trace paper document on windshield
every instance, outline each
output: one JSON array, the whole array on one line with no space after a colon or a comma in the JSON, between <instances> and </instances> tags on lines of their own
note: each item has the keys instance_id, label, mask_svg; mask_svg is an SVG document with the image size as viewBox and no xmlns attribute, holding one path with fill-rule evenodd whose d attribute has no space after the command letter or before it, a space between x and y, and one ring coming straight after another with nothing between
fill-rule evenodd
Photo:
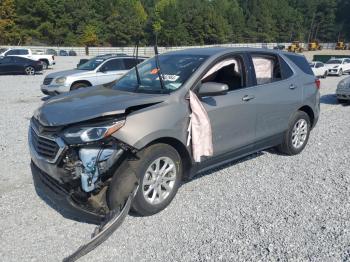
<instances>
[{"instance_id":1,"label":"paper document on windshield","mask_svg":"<svg viewBox=\"0 0 350 262\"><path fill-rule=\"evenodd\" d=\"M213 156L212 132L210 120L206 111L204 107L201 102L196 95L196 94L191 91L189 93L190 107L191 109L190 122L188 130L189 134L188 135L187 145L189 146L189 143L192 142L192 151L193 157L196 162L200 162L202 156Z\"/></svg>"}]
</instances>

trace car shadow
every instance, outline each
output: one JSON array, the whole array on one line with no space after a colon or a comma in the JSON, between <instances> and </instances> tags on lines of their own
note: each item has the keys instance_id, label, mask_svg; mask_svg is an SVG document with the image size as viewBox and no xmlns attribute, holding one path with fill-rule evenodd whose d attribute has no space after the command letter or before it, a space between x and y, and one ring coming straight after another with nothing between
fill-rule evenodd
<instances>
[{"instance_id":1,"label":"car shadow","mask_svg":"<svg viewBox=\"0 0 350 262\"><path fill-rule=\"evenodd\" d=\"M206 171L200 172L199 173L194 175L194 177L190 179L183 182L182 185L184 185L192 182L198 179L202 178L206 176L211 175L216 172L220 171L235 165L238 164L248 161L261 156L265 154L266 151L260 151L239 159L230 161L230 162L223 164L217 167L212 168Z\"/></svg>"},{"instance_id":2,"label":"car shadow","mask_svg":"<svg viewBox=\"0 0 350 262\"><path fill-rule=\"evenodd\" d=\"M334 105L339 104L337 100L336 95L332 94L329 94L321 96L320 101L320 103L325 104Z\"/></svg>"},{"instance_id":3,"label":"car shadow","mask_svg":"<svg viewBox=\"0 0 350 262\"><path fill-rule=\"evenodd\" d=\"M48 95L41 98L41 100L45 102L46 101L53 97L53 96Z\"/></svg>"}]
</instances>

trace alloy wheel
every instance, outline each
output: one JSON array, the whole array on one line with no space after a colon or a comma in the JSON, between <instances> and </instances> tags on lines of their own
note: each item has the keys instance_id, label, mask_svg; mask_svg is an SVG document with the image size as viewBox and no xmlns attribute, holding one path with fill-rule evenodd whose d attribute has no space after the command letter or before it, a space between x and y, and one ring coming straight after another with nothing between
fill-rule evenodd
<instances>
[{"instance_id":1,"label":"alloy wheel","mask_svg":"<svg viewBox=\"0 0 350 262\"><path fill-rule=\"evenodd\" d=\"M143 195L146 201L150 204L154 205L162 203L170 194L174 188L175 183L177 174L176 167L174 162L171 158L167 157L160 157L151 163L147 169L143 179L142 188Z\"/></svg>"},{"instance_id":2,"label":"alloy wheel","mask_svg":"<svg viewBox=\"0 0 350 262\"><path fill-rule=\"evenodd\" d=\"M32 67L29 67L25 68L25 73L28 75L34 75L35 73L35 69Z\"/></svg>"},{"instance_id":3,"label":"alloy wheel","mask_svg":"<svg viewBox=\"0 0 350 262\"><path fill-rule=\"evenodd\" d=\"M293 128L292 135L292 144L295 149L297 149L301 148L304 144L307 138L308 132L308 124L306 120L304 119L299 119L295 124Z\"/></svg>"}]
</instances>

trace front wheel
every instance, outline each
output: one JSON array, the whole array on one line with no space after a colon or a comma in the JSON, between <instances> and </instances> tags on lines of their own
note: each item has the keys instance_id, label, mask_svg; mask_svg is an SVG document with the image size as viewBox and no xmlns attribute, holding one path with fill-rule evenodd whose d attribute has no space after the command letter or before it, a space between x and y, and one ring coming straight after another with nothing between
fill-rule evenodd
<instances>
[{"instance_id":1,"label":"front wheel","mask_svg":"<svg viewBox=\"0 0 350 262\"><path fill-rule=\"evenodd\" d=\"M322 78L325 78L323 79L327 78L328 74L328 71L325 71Z\"/></svg>"},{"instance_id":2,"label":"front wheel","mask_svg":"<svg viewBox=\"0 0 350 262\"><path fill-rule=\"evenodd\" d=\"M343 70L341 69L340 68L338 76L342 76L343 74Z\"/></svg>"},{"instance_id":3,"label":"front wheel","mask_svg":"<svg viewBox=\"0 0 350 262\"><path fill-rule=\"evenodd\" d=\"M308 141L311 128L310 118L305 112L301 111L297 111L293 116L290 121L288 130L285 132L282 144L278 148L279 151L287 155L295 155L300 153L305 147Z\"/></svg>"},{"instance_id":4,"label":"front wheel","mask_svg":"<svg viewBox=\"0 0 350 262\"><path fill-rule=\"evenodd\" d=\"M35 70L34 67L30 66L29 66L25 68L25 74L28 75L34 75L35 74Z\"/></svg>"},{"instance_id":5,"label":"front wheel","mask_svg":"<svg viewBox=\"0 0 350 262\"><path fill-rule=\"evenodd\" d=\"M172 147L166 144L155 144L146 148L138 153L139 160L129 162L130 166L138 177L140 184L132 205L132 210L140 215L145 216L151 215L159 212L168 206L176 194L182 179L182 161L177 151ZM110 193L108 197L109 206L113 208L113 184L112 182Z\"/></svg>"}]
</instances>

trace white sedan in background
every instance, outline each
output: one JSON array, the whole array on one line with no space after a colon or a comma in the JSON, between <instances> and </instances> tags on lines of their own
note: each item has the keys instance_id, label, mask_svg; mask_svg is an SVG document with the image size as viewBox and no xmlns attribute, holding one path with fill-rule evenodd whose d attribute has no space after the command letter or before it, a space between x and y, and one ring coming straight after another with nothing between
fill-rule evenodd
<instances>
[{"instance_id":1,"label":"white sedan in background","mask_svg":"<svg viewBox=\"0 0 350 262\"><path fill-rule=\"evenodd\" d=\"M311 62L310 65L311 68L316 77L319 77L326 78L328 74L328 70L325 66L324 63L317 61L313 61L315 62Z\"/></svg>"},{"instance_id":2,"label":"white sedan in background","mask_svg":"<svg viewBox=\"0 0 350 262\"><path fill-rule=\"evenodd\" d=\"M331 58L325 65L328 70L328 75L335 75L340 76L344 74L345 73L350 73L350 58Z\"/></svg>"}]
</instances>

